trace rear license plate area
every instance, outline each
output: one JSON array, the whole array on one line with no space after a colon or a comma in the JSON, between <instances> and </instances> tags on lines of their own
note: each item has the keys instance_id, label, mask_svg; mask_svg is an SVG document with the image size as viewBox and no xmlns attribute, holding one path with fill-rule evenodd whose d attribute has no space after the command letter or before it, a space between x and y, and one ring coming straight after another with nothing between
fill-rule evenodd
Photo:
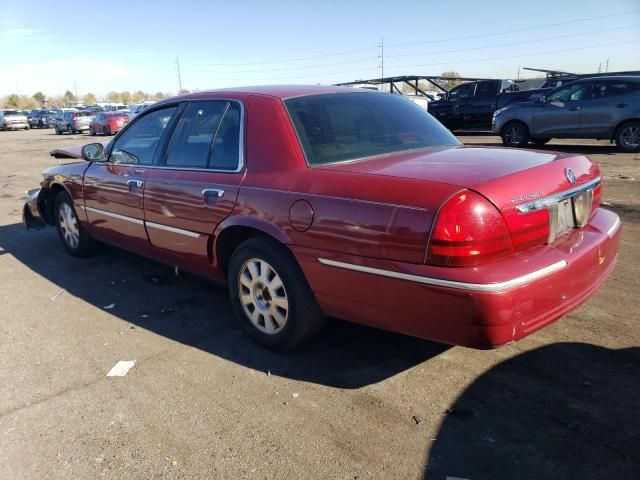
<instances>
[{"instance_id":1,"label":"rear license plate area","mask_svg":"<svg viewBox=\"0 0 640 480\"><path fill-rule=\"evenodd\" d=\"M561 200L555 204L549 206L549 244L557 238L567 233L574 228L580 228L586 224L591 211L593 196L593 190L588 190L568 198Z\"/></svg>"}]
</instances>

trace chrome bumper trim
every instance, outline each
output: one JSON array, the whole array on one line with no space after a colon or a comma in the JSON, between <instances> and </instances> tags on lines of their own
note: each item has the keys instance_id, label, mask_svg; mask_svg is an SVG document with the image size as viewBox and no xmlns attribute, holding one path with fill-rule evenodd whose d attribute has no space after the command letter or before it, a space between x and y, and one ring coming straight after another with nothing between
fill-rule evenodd
<instances>
[{"instance_id":1,"label":"chrome bumper trim","mask_svg":"<svg viewBox=\"0 0 640 480\"><path fill-rule=\"evenodd\" d=\"M601 176L594 179L579 186L542 198L540 198L518 206L515 208L521 213L527 213L544 208L570 198L576 194L596 187L601 181Z\"/></svg>"},{"instance_id":2,"label":"chrome bumper trim","mask_svg":"<svg viewBox=\"0 0 640 480\"><path fill-rule=\"evenodd\" d=\"M621 225L621 221L619 217L617 217L616 220L612 226L607 230L607 234L609 238L613 238L616 232L620 229Z\"/></svg>"},{"instance_id":3,"label":"chrome bumper trim","mask_svg":"<svg viewBox=\"0 0 640 480\"><path fill-rule=\"evenodd\" d=\"M503 282L482 284L453 281L398 272L369 267L336 261L322 258L318 258L319 262L328 266L366 273L435 286L482 292L500 292L512 289L547 276L563 269L568 266L568 262L564 260L559 261L541 269L529 273Z\"/></svg>"}]
</instances>

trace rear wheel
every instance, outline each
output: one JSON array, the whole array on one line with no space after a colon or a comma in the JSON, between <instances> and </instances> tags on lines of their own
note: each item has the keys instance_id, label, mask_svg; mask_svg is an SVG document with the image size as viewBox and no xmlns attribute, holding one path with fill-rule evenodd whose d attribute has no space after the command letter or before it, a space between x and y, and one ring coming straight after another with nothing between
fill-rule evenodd
<instances>
[{"instance_id":1,"label":"rear wheel","mask_svg":"<svg viewBox=\"0 0 640 480\"><path fill-rule=\"evenodd\" d=\"M640 122L636 121L632 121L622 125L616 132L615 137L616 144L618 149L624 152L628 152L633 153L640 152Z\"/></svg>"},{"instance_id":2,"label":"rear wheel","mask_svg":"<svg viewBox=\"0 0 640 480\"><path fill-rule=\"evenodd\" d=\"M61 135L61 132L58 126L53 127L55 128L55 132L57 135Z\"/></svg>"},{"instance_id":3,"label":"rear wheel","mask_svg":"<svg viewBox=\"0 0 640 480\"><path fill-rule=\"evenodd\" d=\"M77 215L71 198L68 193L63 191L58 194L55 198L54 205L54 216L58 233L61 240L67 252L74 256L81 257L88 256L92 251L93 242L90 236L82 226Z\"/></svg>"},{"instance_id":4,"label":"rear wheel","mask_svg":"<svg viewBox=\"0 0 640 480\"><path fill-rule=\"evenodd\" d=\"M538 146L542 146L549 142L552 139L548 138L533 138L535 139L531 139L531 141L534 145Z\"/></svg>"},{"instance_id":5,"label":"rear wheel","mask_svg":"<svg viewBox=\"0 0 640 480\"><path fill-rule=\"evenodd\" d=\"M504 126L501 133L502 140L504 145L510 147L525 147L529 140L529 132L527 127L522 122L516 121L511 121Z\"/></svg>"},{"instance_id":6,"label":"rear wheel","mask_svg":"<svg viewBox=\"0 0 640 480\"><path fill-rule=\"evenodd\" d=\"M89 135L91 136L95 136L95 130L94 132L93 127L90 127L89 130Z\"/></svg>"},{"instance_id":7,"label":"rear wheel","mask_svg":"<svg viewBox=\"0 0 640 480\"><path fill-rule=\"evenodd\" d=\"M229 291L235 314L248 334L258 342L273 350L286 351L305 343L318 333L324 322L324 317L300 268L292 255L284 246L266 237L255 237L244 242L235 250L229 263L227 278Z\"/></svg>"},{"instance_id":8,"label":"rear wheel","mask_svg":"<svg viewBox=\"0 0 640 480\"><path fill-rule=\"evenodd\" d=\"M109 127L108 125L103 127L103 134L106 136L110 136L111 134L111 132Z\"/></svg>"}]
</instances>

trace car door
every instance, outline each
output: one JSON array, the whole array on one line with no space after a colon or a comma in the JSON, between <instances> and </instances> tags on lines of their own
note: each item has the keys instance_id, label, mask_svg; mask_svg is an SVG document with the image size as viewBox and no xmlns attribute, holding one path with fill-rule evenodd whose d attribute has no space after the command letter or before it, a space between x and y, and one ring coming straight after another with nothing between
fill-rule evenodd
<instances>
[{"instance_id":1,"label":"car door","mask_svg":"<svg viewBox=\"0 0 640 480\"><path fill-rule=\"evenodd\" d=\"M202 265L207 265L209 241L217 225L230 214L235 204L243 173L243 107L239 101L222 100L190 101L176 124L159 165L147 171L144 197L145 219L150 242L155 248L173 256L180 257L186 262L192 260Z\"/></svg>"},{"instance_id":2,"label":"car door","mask_svg":"<svg viewBox=\"0 0 640 480\"><path fill-rule=\"evenodd\" d=\"M98 237L133 250L147 250L149 245L144 223L143 199L145 172L154 162L159 145L163 138L167 126L177 112L178 104L173 104L156 109L140 117L118 136L106 150L107 162L93 162L85 172L84 187L85 209L91 233Z\"/></svg>"},{"instance_id":3,"label":"car door","mask_svg":"<svg viewBox=\"0 0 640 480\"><path fill-rule=\"evenodd\" d=\"M460 106L462 116L465 120L465 128L491 129L492 116L494 111L499 87L502 82L494 81L483 81L477 82L474 94L467 99L465 103Z\"/></svg>"},{"instance_id":4,"label":"car door","mask_svg":"<svg viewBox=\"0 0 640 480\"><path fill-rule=\"evenodd\" d=\"M631 103L629 97L637 87L637 84L624 79L610 79L606 80L594 80L591 97L583 101L581 116L581 126L584 133L588 135L606 137L612 129L631 107Z\"/></svg>"},{"instance_id":5,"label":"car door","mask_svg":"<svg viewBox=\"0 0 640 480\"><path fill-rule=\"evenodd\" d=\"M546 97L545 102L537 104L534 110L533 127L532 135L544 137L545 136L581 136L581 109L585 98L591 95L591 91L592 81L570 84L553 92Z\"/></svg>"}]
</instances>

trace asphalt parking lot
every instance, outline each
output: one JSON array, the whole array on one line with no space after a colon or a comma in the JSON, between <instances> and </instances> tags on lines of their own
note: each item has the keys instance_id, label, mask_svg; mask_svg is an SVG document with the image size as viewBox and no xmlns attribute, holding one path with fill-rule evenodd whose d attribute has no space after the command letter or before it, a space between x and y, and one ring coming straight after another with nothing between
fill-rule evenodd
<instances>
[{"instance_id":1,"label":"asphalt parking lot","mask_svg":"<svg viewBox=\"0 0 640 480\"><path fill-rule=\"evenodd\" d=\"M544 149L587 154L603 169L605 203L623 219L623 238L617 267L603 288L581 308L521 342L489 352L442 345L332 320L319 338L303 349L284 355L272 353L251 342L234 322L225 288L111 247L86 260L66 255L53 229L26 232L20 220L26 190L39 185L41 170L57 161L47 154L51 149L88 142L87 135L57 136L50 130L0 132L0 456L0 479L168 478L230 478L443 479L640 479L640 298L640 154L620 154L606 141L552 141ZM119 360L135 360L135 365L124 378L105 376ZM464 143L498 145L498 137L463 136Z\"/></svg>"}]
</instances>

